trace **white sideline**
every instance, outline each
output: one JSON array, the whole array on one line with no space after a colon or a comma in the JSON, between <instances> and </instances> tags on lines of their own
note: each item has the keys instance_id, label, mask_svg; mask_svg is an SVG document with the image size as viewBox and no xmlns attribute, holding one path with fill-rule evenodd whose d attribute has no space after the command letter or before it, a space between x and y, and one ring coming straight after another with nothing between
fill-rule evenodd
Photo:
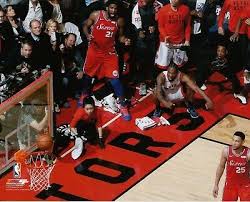
<instances>
[{"instance_id":1,"label":"white sideline","mask_svg":"<svg viewBox=\"0 0 250 202\"><path fill-rule=\"evenodd\" d=\"M122 114L120 113L118 114L113 118L103 125L102 128L105 128L106 127L115 121L120 117L121 117ZM62 158L63 158L75 149L75 146L74 146L60 156ZM147 93L148 91L147 95L144 96L139 99L138 102L140 102L147 98L147 97L153 93L152 91L148 90Z\"/></svg>"}]
</instances>

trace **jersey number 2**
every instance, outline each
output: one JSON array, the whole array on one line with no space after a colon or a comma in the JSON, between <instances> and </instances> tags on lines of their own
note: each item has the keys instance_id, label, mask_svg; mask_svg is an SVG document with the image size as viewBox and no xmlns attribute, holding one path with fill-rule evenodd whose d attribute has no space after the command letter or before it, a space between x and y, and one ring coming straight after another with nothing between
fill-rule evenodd
<instances>
[{"instance_id":1,"label":"jersey number 2","mask_svg":"<svg viewBox=\"0 0 250 202\"><path fill-rule=\"evenodd\" d=\"M109 31L107 31L105 37L107 38L111 38L113 36L113 32Z\"/></svg>"},{"instance_id":2,"label":"jersey number 2","mask_svg":"<svg viewBox=\"0 0 250 202\"><path fill-rule=\"evenodd\" d=\"M236 173L245 173L245 167L236 167Z\"/></svg>"}]
</instances>

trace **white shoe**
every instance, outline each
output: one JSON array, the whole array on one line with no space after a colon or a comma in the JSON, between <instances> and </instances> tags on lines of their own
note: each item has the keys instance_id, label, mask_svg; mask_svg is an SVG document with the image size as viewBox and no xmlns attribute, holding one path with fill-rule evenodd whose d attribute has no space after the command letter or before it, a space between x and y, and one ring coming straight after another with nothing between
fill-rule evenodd
<instances>
[{"instance_id":1,"label":"white shoe","mask_svg":"<svg viewBox=\"0 0 250 202\"><path fill-rule=\"evenodd\" d=\"M75 148L71 153L72 158L75 160L80 157L82 153L84 148L83 141L80 137L77 137L75 140L75 144L74 146Z\"/></svg>"},{"instance_id":2,"label":"white shoe","mask_svg":"<svg viewBox=\"0 0 250 202\"><path fill-rule=\"evenodd\" d=\"M199 88L204 91L207 89L207 88L205 84L204 84Z\"/></svg>"},{"instance_id":3,"label":"white shoe","mask_svg":"<svg viewBox=\"0 0 250 202\"><path fill-rule=\"evenodd\" d=\"M102 105L103 104L105 112L106 111L110 111L112 113L118 113L119 111L119 110L116 100L113 96L113 94L111 94L107 96L103 99Z\"/></svg>"},{"instance_id":4,"label":"white shoe","mask_svg":"<svg viewBox=\"0 0 250 202\"><path fill-rule=\"evenodd\" d=\"M243 95L239 94L234 94L234 97L239 99L240 100L242 104L247 104L246 96L245 98Z\"/></svg>"}]
</instances>

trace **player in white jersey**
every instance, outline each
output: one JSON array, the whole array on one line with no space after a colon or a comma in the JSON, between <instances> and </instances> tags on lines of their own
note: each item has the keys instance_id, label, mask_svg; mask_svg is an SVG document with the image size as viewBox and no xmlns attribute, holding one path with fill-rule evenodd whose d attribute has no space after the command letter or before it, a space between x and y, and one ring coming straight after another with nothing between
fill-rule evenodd
<instances>
[{"instance_id":1,"label":"player in white jersey","mask_svg":"<svg viewBox=\"0 0 250 202\"><path fill-rule=\"evenodd\" d=\"M210 109L214 106L211 100L189 77L189 76L179 71L177 66L171 65L166 72L164 71L158 75L157 80L157 84L155 92L155 102L156 108L154 112L154 116L159 117L161 116L161 106L173 110L176 103L180 101L185 101L186 107L187 105L187 110L190 114L192 118L198 118L198 114L195 109L193 105L193 96L195 92L200 94L204 98L206 102L206 109Z\"/></svg>"}]
</instances>

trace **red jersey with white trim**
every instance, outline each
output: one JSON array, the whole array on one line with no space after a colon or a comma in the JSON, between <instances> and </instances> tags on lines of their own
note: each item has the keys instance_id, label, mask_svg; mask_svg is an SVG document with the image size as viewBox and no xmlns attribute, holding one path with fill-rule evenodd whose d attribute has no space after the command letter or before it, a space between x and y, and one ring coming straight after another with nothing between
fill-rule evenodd
<instances>
[{"instance_id":1,"label":"red jersey with white trim","mask_svg":"<svg viewBox=\"0 0 250 202\"><path fill-rule=\"evenodd\" d=\"M173 44L178 44L183 43L186 39L186 41L190 41L191 29L191 20L190 11L188 7L184 5L183 4L178 7L176 11L172 9L171 4L168 4L161 8L158 13L158 21L160 36L160 42L164 42L165 37L169 36L169 42Z\"/></svg>"},{"instance_id":2,"label":"red jersey with white trim","mask_svg":"<svg viewBox=\"0 0 250 202\"><path fill-rule=\"evenodd\" d=\"M218 21L218 27L224 27L221 25L223 25L225 14L228 10L230 14L229 25L229 30L232 32L234 32L238 21L241 13L243 10L250 6L250 1L248 0L225 0L225 1L221 10ZM239 31L240 34L245 34L246 32L246 25L242 24Z\"/></svg>"},{"instance_id":3,"label":"red jersey with white trim","mask_svg":"<svg viewBox=\"0 0 250 202\"><path fill-rule=\"evenodd\" d=\"M235 184L239 185L244 184L248 184L250 183L250 179L249 172L250 172L248 158L247 160L247 155L249 151L249 149L245 147L241 154L238 155L234 153L233 152L232 146L230 146L229 149L227 161L226 170L226 183L229 184Z\"/></svg>"},{"instance_id":4,"label":"red jersey with white trim","mask_svg":"<svg viewBox=\"0 0 250 202\"><path fill-rule=\"evenodd\" d=\"M93 45L99 52L99 50L104 52L109 51L114 51L115 49L115 37L118 30L118 28L117 21L113 21L109 19L106 19L104 12L105 11L100 11L99 13L99 17L95 24L90 28L92 29L91 33L93 37L94 38L90 41L90 45Z\"/></svg>"}]
</instances>

